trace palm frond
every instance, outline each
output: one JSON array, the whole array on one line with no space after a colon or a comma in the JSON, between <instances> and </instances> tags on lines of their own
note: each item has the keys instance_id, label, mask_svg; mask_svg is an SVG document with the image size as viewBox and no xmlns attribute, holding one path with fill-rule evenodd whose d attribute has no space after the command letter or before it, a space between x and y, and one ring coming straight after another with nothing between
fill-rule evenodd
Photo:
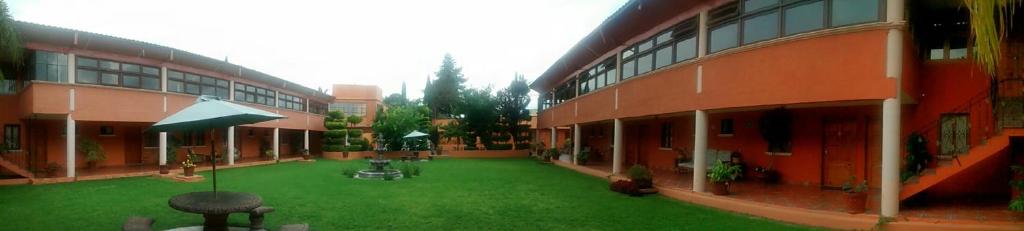
<instances>
[{"instance_id":1,"label":"palm frond","mask_svg":"<svg viewBox=\"0 0 1024 231\"><path fill-rule=\"evenodd\" d=\"M970 13L970 20L972 41L974 41L974 61L987 73L993 77L996 73L999 63L1002 56L1000 47L1011 25L1013 15L1024 0L964 0L964 4Z\"/></svg>"}]
</instances>

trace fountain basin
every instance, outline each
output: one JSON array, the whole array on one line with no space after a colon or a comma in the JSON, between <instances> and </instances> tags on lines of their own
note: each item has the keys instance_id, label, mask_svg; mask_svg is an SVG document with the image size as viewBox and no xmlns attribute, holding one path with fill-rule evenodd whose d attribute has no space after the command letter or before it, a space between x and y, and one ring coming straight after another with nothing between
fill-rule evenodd
<instances>
[{"instance_id":1,"label":"fountain basin","mask_svg":"<svg viewBox=\"0 0 1024 231\"><path fill-rule=\"evenodd\" d=\"M357 172L353 177L357 179L378 180L384 180L386 175L390 175L394 180L401 179L403 176L400 170L393 169L386 169L382 170L361 170Z\"/></svg>"}]
</instances>

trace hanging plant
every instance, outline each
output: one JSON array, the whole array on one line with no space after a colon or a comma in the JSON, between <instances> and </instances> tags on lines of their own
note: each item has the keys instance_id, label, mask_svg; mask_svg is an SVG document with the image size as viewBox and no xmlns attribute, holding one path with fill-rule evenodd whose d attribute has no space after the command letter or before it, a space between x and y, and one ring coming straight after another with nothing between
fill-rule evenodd
<instances>
[{"instance_id":1,"label":"hanging plant","mask_svg":"<svg viewBox=\"0 0 1024 231\"><path fill-rule=\"evenodd\" d=\"M768 152L789 152L790 148L792 133L792 115L786 108L778 108L767 111L760 117L760 132L763 138L768 144Z\"/></svg>"}]
</instances>

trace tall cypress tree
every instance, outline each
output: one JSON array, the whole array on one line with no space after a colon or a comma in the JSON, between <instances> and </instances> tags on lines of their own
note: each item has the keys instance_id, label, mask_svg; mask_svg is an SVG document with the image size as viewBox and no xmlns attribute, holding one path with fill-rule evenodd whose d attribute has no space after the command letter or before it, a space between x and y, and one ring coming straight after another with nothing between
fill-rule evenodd
<instances>
[{"instance_id":1,"label":"tall cypress tree","mask_svg":"<svg viewBox=\"0 0 1024 231\"><path fill-rule=\"evenodd\" d=\"M455 111L455 107L462 101L461 94L464 88L465 79L461 72L461 67L457 66L456 62L450 54L446 54L439 69L435 74L437 79L429 84L424 93L424 101L430 109L434 118L441 117L450 117Z\"/></svg>"},{"instance_id":2,"label":"tall cypress tree","mask_svg":"<svg viewBox=\"0 0 1024 231\"><path fill-rule=\"evenodd\" d=\"M501 127L502 132L507 133L513 140L514 145L526 142L527 138L523 134L529 129L529 125L521 125L522 122L530 120L530 115L527 107L531 100L528 95L530 89L524 77L517 74L508 87L500 90L497 94L496 100L498 113L500 117L498 122Z\"/></svg>"}]
</instances>

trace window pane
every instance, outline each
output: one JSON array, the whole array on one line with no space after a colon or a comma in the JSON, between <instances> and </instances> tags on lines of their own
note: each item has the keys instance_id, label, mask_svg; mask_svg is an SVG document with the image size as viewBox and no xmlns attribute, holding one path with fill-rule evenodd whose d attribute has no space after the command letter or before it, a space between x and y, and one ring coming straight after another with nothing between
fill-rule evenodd
<instances>
[{"instance_id":1,"label":"window pane","mask_svg":"<svg viewBox=\"0 0 1024 231\"><path fill-rule=\"evenodd\" d=\"M159 78L153 78L145 77L141 79L142 81L142 88L146 89L155 90L160 90L161 86Z\"/></svg>"},{"instance_id":2,"label":"window pane","mask_svg":"<svg viewBox=\"0 0 1024 231\"><path fill-rule=\"evenodd\" d=\"M266 98L264 97L256 97L256 103L263 104L267 103L266 102Z\"/></svg>"},{"instance_id":3,"label":"window pane","mask_svg":"<svg viewBox=\"0 0 1024 231\"><path fill-rule=\"evenodd\" d=\"M785 9L785 20L784 24L785 28L785 35L791 35L814 30L824 28L824 1L819 1L813 3L801 5L794 7Z\"/></svg>"},{"instance_id":4,"label":"window pane","mask_svg":"<svg viewBox=\"0 0 1024 231\"><path fill-rule=\"evenodd\" d=\"M638 46L638 50L639 52L643 52L652 48L653 44L654 43L650 40L646 40L648 41L641 42Z\"/></svg>"},{"instance_id":5,"label":"window pane","mask_svg":"<svg viewBox=\"0 0 1024 231\"><path fill-rule=\"evenodd\" d=\"M217 85L222 87L227 88L230 86L229 82L224 80L220 80L218 78L217 82Z\"/></svg>"},{"instance_id":6,"label":"window pane","mask_svg":"<svg viewBox=\"0 0 1024 231\"><path fill-rule=\"evenodd\" d=\"M632 48L626 50L624 50L621 57L626 58L633 56L635 52L634 52Z\"/></svg>"},{"instance_id":7,"label":"window pane","mask_svg":"<svg viewBox=\"0 0 1024 231\"><path fill-rule=\"evenodd\" d=\"M600 88L606 85L606 83L605 74L603 73L595 77L596 81L597 79L597 88Z\"/></svg>"},{"instance_id":8,"label":"window pane","mask_svg":"<svg viewBox=\"0 0 1024 231\"><path fill-rule=\"evenodd\" d=\"M77 58L76 61L77 65L83 67L91 67L95 68L98 67L98 61L93 59L83 58Z\"/></svg>"},{"instance_id":9,"label":"window pane","mask_svg":"<svg viewBox=\"0 0 1024 231\"><path fill-rule=\"evenodd\" d=\"M168 80L167 83L167 91L172 92L184 92L184 88L183 83L178 81Z\"/></svg>"},{"instance_id":10,"label":"window pane","mask_svg":"<svg viewBox=\"0 0 1024 231\"><path fill-rule=\"evenodd\" d=\"M102 73L101 76L101 83L107 85L117 85L119 84L118 80L118 76L117 74L107 73Z\"/></svg>"},{"instance_id":11,"label":"window pane","mask_svg":"<svg viewBox=\"0 0 1024 231\"><path fill-rule=\"evenodd\" d=\"M115 62L105 61L100 61L100 68L110 70L120 70L120 64Z\"/></svg>"},{"instance_id":12,"label":"window pane","mask_svg":"<svg viewBox=\"0 0 1024 231\"><path fill-rule=\"evenodd\" d=\"M652 69L653 55L649 53L647 54L639 57L637 63L638 63L637 70L637 74L643 74L648 72Z\"/></svg>"},{"instance_id":13,"label":"window pane","mask_svg":"<svg viewBox=\"0 0 1024 231\"><path fill-rule=\"evenodd\" d=\"M122 71L138 73L141 72L141 68L139 65L131 64L123 64L122 67Z\"/></svg>"},{"instance_id":14,"label":"window pane","mask_svg":"<svg viewBox=\"0 0 1024 231\"><path fill-rule=\"evenodd\" d=\"M216 94L217 96L222 98L225 100L229 99L229 90L225 88L216 88Z\"/></svg>"},{"instance_id":15,"label":"window pane","mask_svg":"<svg viewBox=\"0 0 1024 231\"><path fill-rule=\"evenodd\" d=\"M744 13L749 12L764 8L765 7L777 4L779 0L746 0L744 3Z\"/></svg>"},{"instance_id":16,"label":"window pane","mask_svg":"<svg viewBox=\"0 0 1024 231\"><path fill-rule=\"evenodd\" d=\"M183 73L175 71L168 71L167 74L169 79L174 79L181 80L185 77L183 77Z\"/></svg>"},{"instance_id":17,"label":"window pane","mask_svg":"<svg viewBox=\"0 0 1024 231\"><path fill-rule=\"evenodd\" d=\"M160 75L160 69L151 67L143 67L142 70L143 73L151 75Z\"/></svg>"},{"instance_id":18,"label":"window pane","mask_svg":"<svg viewBox=\"0 0 1024 231\"><path fill-rule=\"evenodd\" d=\"M966 57L967 52L967 48L951 48L949 51L949 59L961 59Z\"/></svg>"},{"instance_id":19,"label":"window pane","mask_svg":"<svg viewBox=\"0 0 1024 231\"><path fill-rule=\"evenodd\" d=\"M614 84L617 80L616 74L616 70L613 68L609 68L606 75L607 77L607 84L609 85Z\"/></svg>"},{"instance_id":20,"label":"window pane","mask_svg":"<svg viewBox=\"0 0 1024 231\"><path fill-rule=\"evenodd\" d=\"M696 38L688 38L690 39L683 40L676 43L675 48L676 49L675 60L677 62L686 60L694 58L696 55Z\"/></svg>"},{"instance_id":21,"label":"window pane","mask_svg":"<svg viewBox=\"0 0 1024 231\"><path fill-rule=\"evenodd\" d=\"M216 94L215 89L214 87L207 86L203 85L205 86L201 86L201 94L204 95L211 95L211 96Z\"/></svg>"},{"instance_id":22,"label":"window pane","mask_svg":"<svg viewBox=\"0 0 1024 231\"><path fill-rule=\"evenodd\" d=\"M208 77L202 77L201 82L202 84L211 85L216 85L216 83L217 79L212 78Z\"/></svg>"},{"instance_id":23,"label":"window pane","mask_svg":"<svg viewBox=\"0 0 1024 231\"><path fill-rule=\"evenodd\" d=\"M196 95L200 94L200 92L199 85L193 84L185 84L185 92L191 94L196 94Z\"/></svg>"},{"instance_id":24,"label":"window pane","mask_svg":"<svg viewBox=\"0 0 1024 231\"><path fill-rule=\"evenodd\" d=\"M878 0L833 0L831 6L832 26L840 26L875 21L879 20L879 5Z\"/></svg>"},{"instance_id":25,"label":"window pane","mask_svg":"<svg viewBox=\"0 0 1024 231\"><path fill-rule=\"evenodd\" d=\"M735 23L731 23L714 29L710 32L710 36L709 53L714 53L726 49L734 47L737 45L737 26Z\"/></svg>"},{"instance_id":26,"label":"window pane","mask_svg":"<svg viewBox=\"0 0 1024 231\"><path fill-rule=\"evenodd\" d=\"M743 22L743 40L744 44L747 44L763 40L775 38L778 36L778 11L745 19Z\"/></svg>"},{"instance_id":27,"label":"window pane","mask_svg":"<svg viewBox=\"0 0 1024 231\"><path fill-rule=\"evenodd\" d=\"M138 76L125 75L122 80L123 80L123 86L128 87L139 88L141 85L141 81Z\"/></svg>"},{"instance_id":28,"label":"window pane","mask_svg":"<svg viewBox=\"0 0 1024 231\"><path fill-rule=\"evenodd\" d=\"M80 69L76 71L76 82L85 83L89 83L93 84L97 83L98 79L98 72L90 70L86 70Z\"/></svg>"},{"instance_id":29,"label":"window pane","mask_svg":"<svg viewBox=\"0 0 1024 231\"><path fill-rule=\"evenodd\" d=\"M200 82L200 76L192 74L185 73L185 80L188 82L193 82L197 83Z\"/></svg>"},{"instance_id":30,"label":"window pane","mask_svg":"<svg viewBox=\"0 0 1024 231\"><path fill-rule=\"evenodd\" d=\"M671 30L664 32L656 37L656 40L657 44L663 44L670 41L672 38L671 33L672 35Z\"/></svg>"},{"instance_id":31,"label":"window pane","mask_svg":"<svg viewBox=\"0 0 1024 231\"><path fill-rule=\"evenodd\" d=\"M671 46L666 46L659 49L655 52L655 68L659 68L672 64L672 56L673 47Z\"/></svg>"},{"instance_id":32,"label":"window pane","mask_svg":"<svg viewBox=\"0 0 1024 231\"><path fill-rule=\"evenodd\" d=\"M622 68L622 75L623 79L626 79L631 77L635 75L635 61L627 61L629 62L624 62Z\"/></svg>"},{"instance_id":33,"label":"window pane","mask_svg":"<svg viewBox=\"0 0 1024 231\"><path fill-rule=\"evenodd\" d=\"M256 99L255 95L249 94L247 94L245 98L245 101L248 102L252 103L256 102L255 97Z\"/></svg>"},{"instance_id":34,"label":"window pane","mask_svg":"<svg viewBox=\"0 0 1024 231\"><path fill-rule=\"evenodd\" d=\"M944 59L944 49L942 48L933 48L935 49L930 49L929 56L929 60L940 60Z\"/></svg>"}]
</instances>

